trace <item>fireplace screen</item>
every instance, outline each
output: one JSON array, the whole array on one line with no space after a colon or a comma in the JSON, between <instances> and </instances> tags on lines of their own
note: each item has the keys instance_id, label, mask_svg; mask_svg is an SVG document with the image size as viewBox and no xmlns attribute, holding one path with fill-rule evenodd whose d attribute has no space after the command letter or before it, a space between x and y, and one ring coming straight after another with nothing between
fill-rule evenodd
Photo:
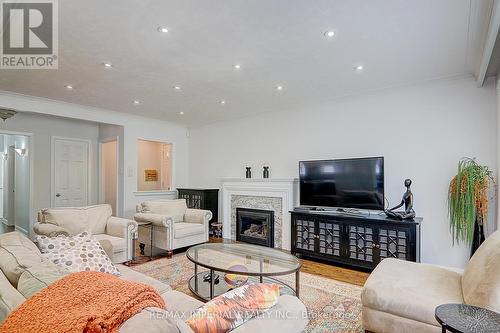
<instances>
[{"instance_id":1,"label":"fireplace screen","mask_svg":"<svg viewBox=\"0 0 500 333\"><path fill-rule=\"evenodd\" d=\"M270 247L274 247L274 212L272 211L255 209L237 208L236 211L236 226L237 232L236 237L237 241Z\"/></svg>"}]
</instances>

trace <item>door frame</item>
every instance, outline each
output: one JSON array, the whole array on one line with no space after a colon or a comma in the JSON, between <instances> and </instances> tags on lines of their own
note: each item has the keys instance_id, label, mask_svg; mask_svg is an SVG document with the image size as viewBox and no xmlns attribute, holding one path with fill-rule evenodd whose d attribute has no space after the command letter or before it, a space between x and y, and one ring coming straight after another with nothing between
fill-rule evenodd
<instances>
[{"instance_id":1,"label":"door frame","mask_svg":"<svg viewBox=\"0 0 500 333\"><path fill-rule=\"evenodd\" d=\"M15 230L23 233L26 235L32 235L33 231L33 218L37 216L37 213L34 208L34 162L35 158L34 141L34 133L26 132L14 131L4 130L0 129L0 134L11 135L17 135L24 136L28 137L29 141L28 147L28 156L30 164L30 168L29 175L30 173L29 192L29 209L30 215L29 226L29 230L25 230L19 226L15 226Z\"/></svg>"},{"instance_id":2,"label":"door frame","mask_svg":"<svg viewBox=\"0 0 500 333\"><path fill-rule=\"evenodd\" d=\"M91 201L91 193L92 185L91 187L92 165L92 159L91 155L92 147L92 141L89 139L76 138L57 136L51 136L51 187L50 191L51 197L51 208L55 207L55 140L62 140L80 142L84 142L88 144L87 155L88 153L87 166L87 205L89 205Z\"/></svg>"},{"instance_id":3,"label":"door frame","mask_svg":"<svg viewBox=\"0 0 500 333\"><path fill-rule=\"evenodd\" d=\"M113 213L117 216L119 215L120 207L120 197L119 193L120 183L120 140L119 136L106 137L108 138L99 139L98 152L99 163L98 180L98 197L99 203L104 203L104 184L103 179L104 167L103 169L104 162L102 156L102 145L109 142L116 141L116 200L115 207L116 211Z\"/></svg>"},{"instance_id":4,"label":"door frame","mask_svg":"<svg viewBox=\"0 0 500 333\"><path fill-rule=\"evenodd\" d=\"M16 191L15 193L16 185L16 158L15 145L8 145L7 148L7 156L9 157L7 160L9 175L8 184L8 206L7 210L8 212L7 220L8 226L16 226L16 216L15 212L16 204ZM5 189L5 178L4 180L4 191ZM3 207L3 208L5 212L5 207ZM4 195L5 197L5 190ZM5 171L5 165L4 168Z\"/></svg>"}]
</instances>

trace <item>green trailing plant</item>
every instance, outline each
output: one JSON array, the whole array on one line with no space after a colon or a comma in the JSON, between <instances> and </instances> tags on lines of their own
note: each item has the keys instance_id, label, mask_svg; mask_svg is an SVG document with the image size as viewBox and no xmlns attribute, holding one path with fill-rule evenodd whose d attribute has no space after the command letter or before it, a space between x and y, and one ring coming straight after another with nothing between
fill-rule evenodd
<instances>
[{"instance_id":1,"label":"green trailing plant","mask_svg":"<svg viewBox=\"0 0 500 333\"><path fill-rule=\"evenodd\" d=\"M488 191L489 187L493 182L492 173L487 166L481 166L473 159L469 158L465 158L459 161L457 174L450 182L448 194L448 211L450 223L450 231L453 237L453 240L459 243L463 241L467 244L471 244L473 240L475 222L481 225L486 223L488 211Z\"/></svg>"}]
</instances>

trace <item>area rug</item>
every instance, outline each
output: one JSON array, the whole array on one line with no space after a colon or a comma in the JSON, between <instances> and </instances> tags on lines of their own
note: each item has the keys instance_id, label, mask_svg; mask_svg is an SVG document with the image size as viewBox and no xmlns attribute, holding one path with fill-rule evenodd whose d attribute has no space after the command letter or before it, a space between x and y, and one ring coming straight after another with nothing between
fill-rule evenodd
<instances>
[{"instance_id":1,"label":"area rug","mask_svg":"<svg viewBox=\"0 0 500 333\"><path fill-rule=\"evenodd\" d=\"M357 332L364 332L361 323L361 287L306 273L301 273L300 286L301 290L300 297L307 309L310 322L304 333ZM184 253L174 255L172 259L162 258L132 267L133 269L170 285L173 289L192 296L187 284L194 271L194 264L187 259ZM294 275L279 278L288 284L293 286L295 279Z\"/></svg>"}]
</instances>

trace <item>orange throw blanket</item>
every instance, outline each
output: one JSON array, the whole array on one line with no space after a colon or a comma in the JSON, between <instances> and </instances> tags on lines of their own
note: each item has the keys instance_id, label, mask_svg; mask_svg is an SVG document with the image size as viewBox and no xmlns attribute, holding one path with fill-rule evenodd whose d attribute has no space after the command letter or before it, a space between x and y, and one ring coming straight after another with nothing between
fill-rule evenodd
<instances>
[{"instance_id":1,"label":"orange throw blanket","mask_svg":"<svg viewBox=\"0 0 500 333\"><path fill-rule=\"evenodd\" d=\"M40 333L69 332L84 332L88 333L101 332L117 332L120 325L135 314L148 307L156 307L165 309L165 302L153 287L143 284L126 281L110 274L98 272L80 272L71 274L45 288L30 298L10 314L0 328L0 332L36 332Z\"/></svg>"}]
</instances>

